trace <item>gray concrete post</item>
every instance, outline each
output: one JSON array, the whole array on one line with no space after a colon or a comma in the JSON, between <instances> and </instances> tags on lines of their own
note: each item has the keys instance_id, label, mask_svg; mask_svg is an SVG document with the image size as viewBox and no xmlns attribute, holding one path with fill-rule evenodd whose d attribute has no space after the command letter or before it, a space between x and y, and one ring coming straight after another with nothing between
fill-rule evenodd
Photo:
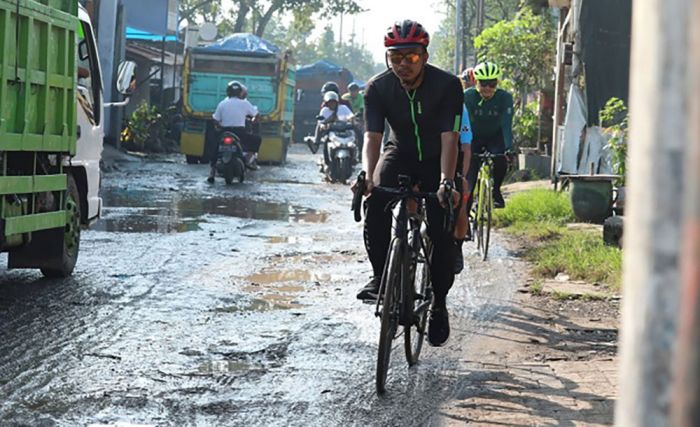
<instances>
[{"instance_id":1,"label":"gray concrete post","mask_svg":"<svg viewBox=\"0 0 700 427\"><path fill-rule=\"evenodd\" d=\"M620 391L616 409L616 427L667 426L670 402L671 371L679 305L680 275L679 271L684 159L689 142L687 128L688 120L687 103L694 94L686 88L687 60L686 56L689 8L691 2L684 0L635 0L633 6L633 23L630 98L629 185L624 261L624 290L621 347Z\"/></svg>"},{"instance_id":2,"label":"gray concrete post","mask_svg":"<svg viewBox=\"0 0 700 427\"><path fill-rule=\"evenodd\" d=\"M692 427L700 425L700 97L700 74L700 28L695 24L690 31L691 35L688 53L688 80L687 89L689 110L687 130L689 134L686 161L685 192L682 197L684 208L683 236L681 261L682 291L677 350L674 366L676 370L674 376L671 425ZM700 4L693 1L690 22L698 23L700 19Z\"/></svg>"}]
</instances>

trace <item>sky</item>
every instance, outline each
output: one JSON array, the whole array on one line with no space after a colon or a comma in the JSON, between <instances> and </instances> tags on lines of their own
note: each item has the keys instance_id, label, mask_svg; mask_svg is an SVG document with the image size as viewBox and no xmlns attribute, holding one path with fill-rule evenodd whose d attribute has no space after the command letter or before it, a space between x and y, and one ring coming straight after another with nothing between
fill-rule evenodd
<instances>
[{"instance_id":1,"label":"sky","mask_svg":"<svg viewBox=\"0 0 700 427\"><path fill-rule=\"evenodd\" d=\"M384 63L384 56L383 37L386 29L396 20L411 19L416 20L422 24L431 35L436 32L443 17L438 5L438 0L356 0L367 12L354 16L346 16L343 21L343 40L348 40L354 27L358 42L364 41L365 45L373 54L377 62ZM331 20L337 38L340 33L340 17ZM312 37L317 39L325 26L320 21ZM227 8L232 6L232 2L228 0L223 0L223 4Z\"/></svg>"}]
</instances>

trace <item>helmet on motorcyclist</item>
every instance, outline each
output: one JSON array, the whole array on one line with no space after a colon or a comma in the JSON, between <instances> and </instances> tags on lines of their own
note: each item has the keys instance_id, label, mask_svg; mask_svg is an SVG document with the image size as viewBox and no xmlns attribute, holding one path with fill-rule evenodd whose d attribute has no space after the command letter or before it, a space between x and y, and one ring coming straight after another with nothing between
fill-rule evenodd
<instances>
[{"instance_id":1,"label":"helmet on motorcyclist","mask_svg":"<svg viewBox=\"0 0 700 427\"><path fill-rule=\"evenodd\" d=\"M329 91L324 93L324 95L323 99L324 103L327 103L332 101L339 102L339 98L338 94L332 91Z\"/></svg>"},{"instance_id":2,"label":"helmet on motorcyclist","mask_svg":"<svg viewBox=\"0 0 700 427\"><path fill-rule=\"evenodd\" d=\"M243 86L240 82L233 80L235 81L231 81L227 84L226 91L228 97L239 97L243 90Z\"/></svg>"},{"instance_id":3,"label":"helmet on motorcyclist","mask_svg":"<svg viewBox=\"0 0 700 427\"><path fill-rule=\"evenodd\" d=\"M348 91L352 92L355 91L359 91L360 88L358 84L354 82L353 82L348 85Z\"/></svg>"},{"instance_id":4,"label":"helmet on motorcyclist","mask_svg":"<svg viewBox=\"0 0 700 427\"><path fill-rule=\"evenodd\" d=\"M334 92L339 95L340 91L339 87L337 83L333 81L329 81L325 83L324 84L321 89L321 94L324 95L328 92Z\"/></svg>"}]
</instances>

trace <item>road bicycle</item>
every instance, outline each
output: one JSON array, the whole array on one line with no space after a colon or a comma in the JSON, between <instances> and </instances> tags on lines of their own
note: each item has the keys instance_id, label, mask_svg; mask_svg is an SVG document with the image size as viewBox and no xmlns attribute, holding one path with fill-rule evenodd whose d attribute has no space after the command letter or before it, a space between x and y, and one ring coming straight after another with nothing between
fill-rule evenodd
<instances>
[{"instance_id":1,"label":"road bicycle","mask_svg":"<svg viewBox=\"0 0 700 427\"><path fill-rule=\"evenodd\" d=\"M375 314L381 321L376 371L376 389L379 394L386 392L386 383L393 341L403 333L405 357L410 367L418 362L426 332L428 313L432 299L432 286L430 274L430 262L432 251L432 244L427 232L426 211L426 200L431 199L437 200L437 193L414 191L410 176L398 175L399 188L375 187L372 192L391 195L392 199L387 208L392 208L392 237L380 284L378 297L375 303ZM364 191L364 176L362 173L358 179L353 206L356 221L360 220L360 206L361 196ZM448 206L444 227L450 227L454 220L452 203ZM445 193L451 194L451 187Z\"/></svg>"},{"instance_id":2,"label":"road bicycle","mask_svg":"<svg viewBox=\"0 0 700 427\"><path fill-rule=\"evenodd\" d=\"M493 200L493 191L494 183L492 173L495 158L507 156L504 154L494 154L487 152L473 154L473 157L481 158L481 165L479 169L472 197L474 201L470 214L470 221L473 235L477 243L477 247L483 260L487 260L490 240L490 235L492 220L492 215L494 207Z\"/></svg>"}]
</instances>

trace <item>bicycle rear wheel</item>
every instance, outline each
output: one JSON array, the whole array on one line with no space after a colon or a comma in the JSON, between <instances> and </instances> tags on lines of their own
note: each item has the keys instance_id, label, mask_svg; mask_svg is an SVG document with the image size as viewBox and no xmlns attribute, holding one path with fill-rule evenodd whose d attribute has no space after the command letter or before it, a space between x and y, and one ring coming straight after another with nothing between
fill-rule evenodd
<instances>
[{"instance_id":1,"label":"bicycle rear wheel","mask_svg":"<svg viewBox=\"0 0 700 427\"><path fill-rule=\"evenodd\" d=\"M488 186L486 193L484 196L485 203L483 211L482 225L483 233L483 243L481 249L482 260L486 261L488 254L490 239L491 223L492 219L493 205L493 195L491 186Z\"/></svg>"},{"instance_id":2,"label":"bicycle rear wheel","mask_svg":"<svg viewBox=\"0 0 700 427\"><path fill-rule=\"evenodd\" d=\"M433 248L428 238L424 239L426 251L425 254L421 248L417 249L418 258L412 261L413 274L408 275L410 280L407 280L405 285L407 290L405 294L411 301L407 306L413 318L413 322L404 326L404 343L406 359L410 367L415 365L418 361L425 335L428 310L432 296L431 291L430 274L428 262L432 249Z\"/></svg>"},{"instance_id":3,"label":"bicycle rear wheel","mask_svg":"<svg viewBox=\"0 0 700 427\"><path fill-rule=\"evenodd\" d=\"M378 352L376 372L376 390L380 395L386 391L385 385L388 372L393 340L398 327L399 311L399 294L401 287L401 258L402 254L400 241L395 239L392 242L388 260L388 264L383 276L380 289L383 290L383 296L381 316L381 322Z\"/></svg>"}]
</instances>

